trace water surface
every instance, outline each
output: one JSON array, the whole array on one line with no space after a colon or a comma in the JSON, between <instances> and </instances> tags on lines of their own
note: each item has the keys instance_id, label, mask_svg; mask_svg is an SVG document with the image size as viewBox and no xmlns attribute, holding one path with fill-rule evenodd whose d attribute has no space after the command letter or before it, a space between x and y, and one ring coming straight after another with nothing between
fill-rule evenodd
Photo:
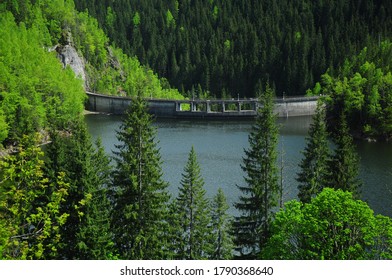
<instances>
[{"instance_id":1,"label":"water surface","mask_svg":"<svg viewBox=\"0 0 392 280\"><path fill-rule=\"evenodd\" d=\"M154 124L157 129L157 142L160 149L163 166L164 179L170 183L169 191L176 197L182 174L192 145L195 148L205 183L205 188L209 197L215 195L219 186L223 189L231 206L235 203L240 193L236 187L245 183L243 179L244 173L241 168L244 149L249 148L248 135L251 129L252 121L215 121L157 120ZM361 159L360 176L363 182L362 199L368 202L376 213L392 216L392 147L391 143L373 143L359 142L356 146ZM295 199L298 193L297 188L296 175L299 171L298 165L302 158L302 151L305 146L305 138L312 117L293 117L286 119L279 119L280 132L279 139L279 164L283 161L284 201ZM117 142L116 133L121 123L121 117L104 115L86 115L86 121L90 132L94 138L101 137L104 147L110 155L114 147ZM231 207L230 212L235 215L235 208ZM283 160L280 159L283 153Z\"/></svg>"}]
</instances>

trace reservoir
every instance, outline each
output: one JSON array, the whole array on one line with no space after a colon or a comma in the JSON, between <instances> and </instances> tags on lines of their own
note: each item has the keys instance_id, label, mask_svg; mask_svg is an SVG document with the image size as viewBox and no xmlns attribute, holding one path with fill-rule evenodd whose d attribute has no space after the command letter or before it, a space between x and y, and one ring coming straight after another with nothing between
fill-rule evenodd
<instances>
[{"instance_id":1,"label":"reservoir","mask_svg":"<svg viewBox=\"0 0 392 280\"><path fill-rule=\"evenodd\" d=\"M157 129L157 142L160 152L162 161L163 179L169 183L169 190L173 197L177 195L184 167L190 150L193 145L197 154L202 175L205 183L204 187L209 197L215 196L218 188L222 188L231 207L229 211L235 215L237 211L233 206L240 194L237 185L244 185L244 173L241 168L244 149L249 148L248 135L252 126L252 121L238 121L166 120L155 120L154 125ZM392 216L392 143L378 143L356 142L356 148L361 159L360 166L360 178L363 184L361 191L361 196L377 214ZM278 118L280 130L278 149L279 153L278 167L283 166L284 202L298 197L297 183L295 179L299 170L298 165L302 158L302 152L306 143L305 139L308 128L312 121L311 117ZM117 142L116 133L121 123L121 116L92 114L85 117L89 131L94 139L100 136L108 154L111 155Z\"/></svg>"}]
</instances>

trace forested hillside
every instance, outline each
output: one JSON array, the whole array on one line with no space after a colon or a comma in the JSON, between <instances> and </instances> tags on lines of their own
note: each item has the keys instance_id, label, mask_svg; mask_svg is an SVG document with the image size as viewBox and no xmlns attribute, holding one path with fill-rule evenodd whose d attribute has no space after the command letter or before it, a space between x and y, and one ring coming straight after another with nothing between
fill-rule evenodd
<instances>
[{"instance_id":1,"label":"forested hillside","mask_svg":"<svg viewBox=\"0 0 392 280\"><path fill-rule=\"evenodd\" d=\"M174 0L164 1L150 0L140 1L118 0L75 0L76 7L81 11L88 10L90 14L97 18L99 23L108 33L112 41L130 55L136 55L142 63L148 65L161 76L166 77L174 87L187 91L193 88L205 91L217 96L228 94L233 96L250 97L255 95L255 86L259 80L264 84L268 80L276 89L277 95L302 95L318 81L321 75L329 68L331 73L343 63L346 58L358 53L366 46L370 49L378 46L379 40L390 39L392 34L392 2L371 0L367 1L314 0L292 1L287 0L277 1L256 0L242 1L210 0Z\"/></svg>"},{"instance_id":2,"label":"forested hillside","mask_svg":"<svg viewBox=\"0 0 392 280\"><path fill-rule=\"evenodd\" d=\"M392 62L392 44L390 41L380 42L379 48L365 48L358 54L346 60L342 67L339 68L333 76L328 72L323 75L320 83L317 83L313 89L313 94L321 94L325 96L325 101L327 105L327 117L330 130L336 135L341 116L345 115L349 124L350 131L357 137L362 138L367 138L371 140L379 140L390 141L392 138L392 74L391 70Z\"/></svg>"},{"instance_id":3,"label":"forested hillside","mask_svg":"<svg viewBox=\"0 0 392 280\"><path fill-rule=\"evenodd\" d=\"M359 160L349 131L362 133L367 137L392 139L392 45L388 39L391 31L391 2L375 1L270 1L185 0L181 1L78 1L78 12L73 0L1 0L0 9L0 259L91 259L186 260L227 259L392 259L392 218L376 214L367 204L358 199L360 191L368 187L359 180ZM261 104L248 138L249 145L240 164L245 179L240 185L224 186L238 189L242 193L234 205L239 213L235 218L228 214L229 205L221 188L211 200L207 195L196 151L192 146L179 183L178 194L175 198L164 178L157 130L148 111L146 97L185 98L163 78L167 77L175 86L196 94L258 96ZM293 182L284 180L284 150L282 145L280 167L278 163L278 126L274 112L274 95L304 94L309 86L309 93L325 95L317 109L305 141L305 148L297 176L298 200L284 203L284 195ZM99 138L94 144L84 121L83 106L87 90L108 94L135 96L116 134L112 164ZM84 75L77 75L66 60L79 60ZM243 275L267 275L259 268L243 268ZM335 128L332 145L328 145L327 119L330 126ZM98 22L112 35L112 42L99 26ZM73 56L66 58L65 49L72 50ZM214 185L219 186L220 175L216 174ZM161 79L149 66L159 72ZM82 7L91 7L88 13Z\"/></svg>"},{"instance_id":4,"label":"forested hillside","mask_svg":"<svg viewBox=\"0 0 392 280\"><path fill-rule=\"evenodd\" d=\"M99 28L97 20L91 17L85 12L76 12L73 0L43 0L39 1L27 0L18 1L4 0L0 4L0 144L5 141L5 144L16 143L25 135L51 128L58 129L66 129L70 122L77 118L83 110L83 103L85 99L85 90L108 94L135 96L137 92L144 96L162 98L183 98L176 89L171 89L166 80L162 80L151 70L141 65L137 58L132 58L124 54L122 50L111 45L103 30ZM70 68L60 62L65 60L63 52L65 48L73 48L81 62L85 78L84 82L77 78Z\"/></svg>"}]
</instances>

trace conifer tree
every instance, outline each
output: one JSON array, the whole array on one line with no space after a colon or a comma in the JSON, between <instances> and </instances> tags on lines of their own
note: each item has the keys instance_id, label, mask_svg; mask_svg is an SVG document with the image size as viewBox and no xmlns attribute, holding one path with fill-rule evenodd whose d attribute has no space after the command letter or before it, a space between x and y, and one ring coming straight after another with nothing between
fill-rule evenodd
<instances>
[{"instance_id":1,"label":"conifer tree","mask_svg":"<svg viewBox=\"0 0 392 280\"><path fill-rule=\"evenodd\" d=\"M64 172L66 175L66 182L70 184L67 200L62 203L61 209L70 215L67 220L61 231L61 247L59 250L60 257L66 259L106 259L111 253L109 249L112 243L112 239L108 223L110 206L108 202L105 188L108 182L107 173L110 169L107 158L103 153L102 147L98 146L97 151L93 146L91 138L88 133L85 124L82 119L72 123L67 135L62 135L57 132L53 132L51 137L52 141L48 148L48 173L52 176L57 172ZM99 240L94 238L99 236Z\"/></svg>"},{"instance_id":2,"label":"conifer tree","mask_svg":"<svg viewBox=\"0 0 392 280\"><path fill-rule=\"evenodd\" d=\"M110 182L110 174L111 170L110 161L105 152L100 139L95 142L96 147L91 156L91 161L94 167L94 172L91 178L91 187L86 195L89 199L85 206L82 222L78 236L79 257L82 259L91 259L96 260L113 258L114 249L113 238L110 228L110 209L111 205L108 196L108 189Z\"/></svg>"},{"instance_id":3,"label":"conifer tree","mask_svg":"<svg viewBox=\"0 0 392 280\"><path fill-rule=\"evenodd\" d=\"M114 197L114 209L112 217L112 227L114 235L115 246L121 259L163 259L165 241L163 237L166 230L165 220L167 213L167 205L169 198L167 191L167 183L163 181L162 176L160 153L155 140L156 131L152 124L151 116L147 113L146 103L139 97L133 100L116 136L120 143L116 146L115 157L116 167L112 174Z\"/></svg>"},{"instance_id":4,"label":"conifer tree","mask_svg":"<svg viewBox=\"0 0 392 280\"><path fill-rule=\"evenodd\" d=\"M245 180L246 186L238 186L242 194L235 206L242 214L235 219L235 232L236 236L235 243L241 258L255 258L268 239L270 234L270 226L273 216L273 209L277 206L279 193L277 161L277 145L278 129L276 123L276 118L273 112L273 91L267 83L266 89L260 97L261 108L258 109L258 113L255 124L249 136L249 142L250 146L245 152L242 168L246 175Z\"/></svg>"},{"instance_id":5,"label":"conifer tree","mask_svg":"<svg viewBox=\"0 0 392 280\"><path fill-rule=\"evenodd\" d=\"M306 203L310 202L312 197L316 196L325 187L327 187L328 177L328 161L330 157L330 154L327 137L327 132L325 120L325 110L320 102L317 107L317 111L313 118L313 121L309 129L308 135L306 138L307 143L303 153L304 157L299 165L301 169L297 176L297 180L299 183L298 187L299 191L298 196L301 202Z\"/></svg>"},{"instance_id":6,"label":"conifer tree","mask_svg":"<svg viewBox=\"0 0 392 280\"><path fill-rule=\"evenodd\" d=\"M212 202L212 216L213 242L213 251L211 259L222 260L231 259L233 255L234 246L232 234L232 221L230 217L227 212L229 208L226 198L222 189L220 187L217 193Z\"/></svg>"},{"instance_id":7,"label":"conifer tree","mask_svg":"<svg viewBox=\"0 0 392 280\"><path fill-rule=\"evenodd\" d=\"M351 192L355 198L359 198L359 190L361 183L358 178L359 170L359 158L354 145L352 137L349 132L349 131L345 115L342 114L339 122L337 131L334 140L336 147L334 154L329 163L329 171L330 177L328 181L329 187Z\"/></svg>"},{"instance_id":8,"label":"conifer tree","mask_svg":"<svg viewBox=\"0 0 392 280\"><path fill-rule=\"evenodd\" d=\"M211 254L211 244L212 238L211 221L209 203L205 196L204 181L200 173L200 169L194 148L192 147L182 176L181 185L177 199L177 212L180 223L179 242L177 252L178 252L177 257L180 259L196 260L201 259L208 259Z\"/></svg>"}]
</instances>

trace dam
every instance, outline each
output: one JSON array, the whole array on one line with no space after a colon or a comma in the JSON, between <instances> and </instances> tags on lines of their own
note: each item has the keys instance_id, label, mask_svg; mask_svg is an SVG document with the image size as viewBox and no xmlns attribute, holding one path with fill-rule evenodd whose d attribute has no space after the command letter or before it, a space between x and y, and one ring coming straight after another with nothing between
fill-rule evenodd
<instances>
[{"instance_id":1,"label":"dam","mask_svg":"<svg viewBox=\"0 0 392 280\"><path fill-rule=\"evenodd\" d=\"M257 108L263 105L256 99L239 99L217 100L175 100L153 99L146 99L149 112L159 118L180 118L184 119L188 118L213 119L232 119L254 118L257 114ZM274 100L275 104L274 112L279 117L309 116L314 114L317 106L318 95L313 97L301 97L277 98ZM123 114L133 99L128 97L113 96L87 92L88 98L86 106L87 110L95 112L111 114Z\"/></svg>"}]
</instances>

